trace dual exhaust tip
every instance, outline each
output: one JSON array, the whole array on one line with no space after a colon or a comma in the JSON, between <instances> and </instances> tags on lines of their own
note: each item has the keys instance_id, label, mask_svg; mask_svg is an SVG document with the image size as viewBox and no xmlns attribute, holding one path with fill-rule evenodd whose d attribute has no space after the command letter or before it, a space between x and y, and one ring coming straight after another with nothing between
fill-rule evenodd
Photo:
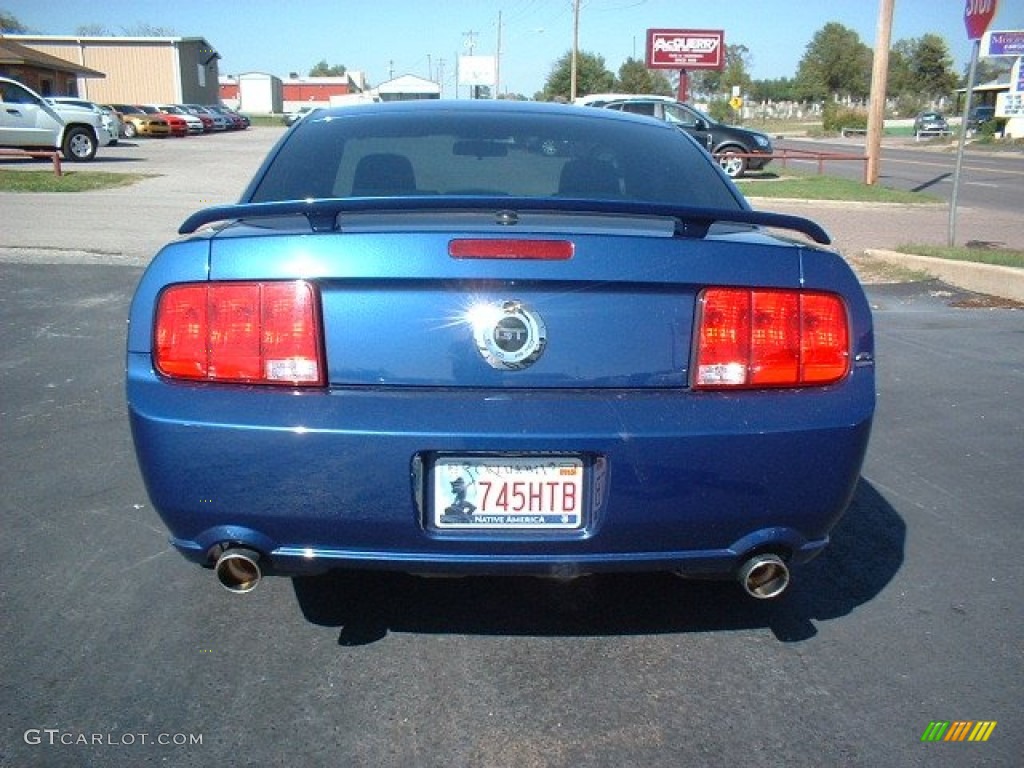
<instances>
[{"instance_id":1,"label":"dual exhaust tip","mask_svg":"<svg viewBox=\"0 0 1024 768\"><path fill-rule=\"evenodd\" d=\"M780 596L790 584L790 572L784 561L777 554L763 553L751 557L739 568L738 579L747 594L757 599L770 599ZM217 558L214 569L220 583L228 590L237 594L249 593L258 585L263 575L259 563L260 553L244 547L231 547L223 550Z\"/></svg>"},{"instance_id":2,"label":"dual exhaust tip","mask_svg":"<svg viewBox=\"0 0 1024 768\"><path fill-rule=\"evenodd\" d=\"M762 553L750 557L741 567L738 573L738 579L747 594L757 599L771 599L779 596L786 590L790 582L790 575L789 568L779 556L771 553Z\"/></svg>"},{"instance_id":3,"label":"dual exhaust tip","mask_svg":"<svg viewBox=\"0 0 1024 768\"><path fill-rule=\"evenodd\" d=\"M217 558L214 569L220 583L229 591L238 594L243 594L252 591L259 583L262 577L262 572L259 564L260 554L253 550L241 547L232 547L223 550Z\"/></svg>"}]
</instances>

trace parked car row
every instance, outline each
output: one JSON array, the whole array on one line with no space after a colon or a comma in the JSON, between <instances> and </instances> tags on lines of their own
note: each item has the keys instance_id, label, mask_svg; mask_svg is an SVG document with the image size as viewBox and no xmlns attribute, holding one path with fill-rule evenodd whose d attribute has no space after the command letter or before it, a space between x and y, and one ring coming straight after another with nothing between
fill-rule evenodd
<instances>
[{"instance_id":1,"label":"parked car row","mask_svg":"<svg viewBox=\"0 0 1024 768\"><path fill-rule=\"evenodd\" d=\"M936 111L925 111L920 113L915 117L914 132L917 137L933 135L949 135L952 131L946 118ZM978 105L971 108L967 116L965 125L968 136L983 129L986 124L992 122L994 128L998 128L995 115L995 107L991 105Z\"/></svg>"},{"instance_id":2,"label":"parked car row","mask_svg":"<svg viewBox=\"0 0 1024 768\"><path fill-rule=\"evenodd\" d=\"M249 119L223 105L173 104L100 104L77 97L43 97L20 82L0 77L0 147L35 151L59 151L66 160L87 162L95 157L98 147L116 144L121 138L183 136L248 128Z\"/></svg>"},{"instance_id":3,"label":"parked car row","mask_svg":"<svg viewBox=\"0 0 1024 768\"><path fill-rule=\"evenodd\" d=\"M246 129L250 123L247 118L227 107L216 105L205 106L196 104L151 104L147 105L111 104L99 107L113 110L120 119L122 126L121 135L126 138L145 137L181 137L219 131Z\"/></svg>"}]
</instances>

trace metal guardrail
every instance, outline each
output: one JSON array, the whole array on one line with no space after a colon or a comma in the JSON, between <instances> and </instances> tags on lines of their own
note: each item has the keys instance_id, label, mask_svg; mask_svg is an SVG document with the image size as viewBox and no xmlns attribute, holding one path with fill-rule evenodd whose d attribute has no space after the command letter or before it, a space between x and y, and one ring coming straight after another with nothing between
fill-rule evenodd
<instances>
[{"instance_id":1,"label":"metal guardrail","mask_svg":"<svg viewBox=\"0 0 1024 768\"><path fill-rule=\"evenodd\" d=\"M745 158L757 158L761 159L768 158L773 161L778 160L783 168L787 168L787 161L791 160L803 162L816 162L819 176L824 173L824 163L834 161L860 161L864 163L864 175L866 179L868 156L861 154L825 152L817 152L808 150L790 149L777 149L770 155L759 153L744 153L728 152L714 155L715 159L729 156Z\"/></svg>"},{"instance_id":2,"label":"metal guardrail","mask_svg":"<svg viewBox=\"0 0 1024 768\"><path fill-rule=\"evenodd\" d=\"M55 175L59 177L63 175L62 170L60 152L49 150L33 150L11 149L4 148L0 150L0 157L19 157L42 158L47 158L52 161Z\"/></svg>"}]
</instances>

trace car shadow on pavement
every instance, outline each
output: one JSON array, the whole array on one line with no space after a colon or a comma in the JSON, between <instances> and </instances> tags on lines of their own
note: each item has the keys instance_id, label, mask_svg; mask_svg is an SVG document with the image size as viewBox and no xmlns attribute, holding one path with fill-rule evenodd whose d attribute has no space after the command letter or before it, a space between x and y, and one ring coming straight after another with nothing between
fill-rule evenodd
<instances>
[{"instance_id":1,"label":"car shadow on pavement","mask_svg":"<svg viewBox=\"0 0 1024 768\"><path fill-rule=\"evenodd\" d=\"M359 646L383 639L389 632L526 636L597 636L705 632L769 628L780 642L800 642L816 636L814 622L842 617L879 594L897 573L903 561L906 528L902 519L874 487L862 478L846 515L833 532L831 545L818 559L794 570L790 591L775 601L759 601L747 596L735 581L682 580L670 574L604 574L563 581L522 576L434 579L386 572L337 570L324 575L293 578L294 591L303 616L312 624L339 628L339 646Z\"/></svg>"}]
</instances>

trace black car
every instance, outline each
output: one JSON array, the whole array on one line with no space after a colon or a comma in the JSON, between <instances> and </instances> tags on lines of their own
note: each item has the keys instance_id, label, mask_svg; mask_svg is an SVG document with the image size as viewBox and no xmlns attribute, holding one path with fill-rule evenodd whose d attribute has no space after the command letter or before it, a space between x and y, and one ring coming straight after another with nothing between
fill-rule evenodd
<instances>
[{"instance_id":1,"label":"black car","mask_svg":"<svg viewBox=\"0 0 1024 768\"><path fill-rule=\"evenodd\" d=\"M762 169L770 162L773 149L769 137L762 133L720 123L698 110L683 103L660 97L632 97L599 104L605 108L654 117L676 125L693 136L717 158L722 169L732 178L739 178L748 170L757 171ZM750 155L764 155L755 157Z\"/></svg>"},{"instance_id":2,"label":"black car","mask_svg":"<svg viewBox=\"0 0 1024 768\"><path fill-rule=\"evenodd\" d=\"M977 131L987 122L994 120L995 116L995 107L983 105L972 108L968 116L967 123L967 130L972 131Z\"/></svg>"}]
</instances>

